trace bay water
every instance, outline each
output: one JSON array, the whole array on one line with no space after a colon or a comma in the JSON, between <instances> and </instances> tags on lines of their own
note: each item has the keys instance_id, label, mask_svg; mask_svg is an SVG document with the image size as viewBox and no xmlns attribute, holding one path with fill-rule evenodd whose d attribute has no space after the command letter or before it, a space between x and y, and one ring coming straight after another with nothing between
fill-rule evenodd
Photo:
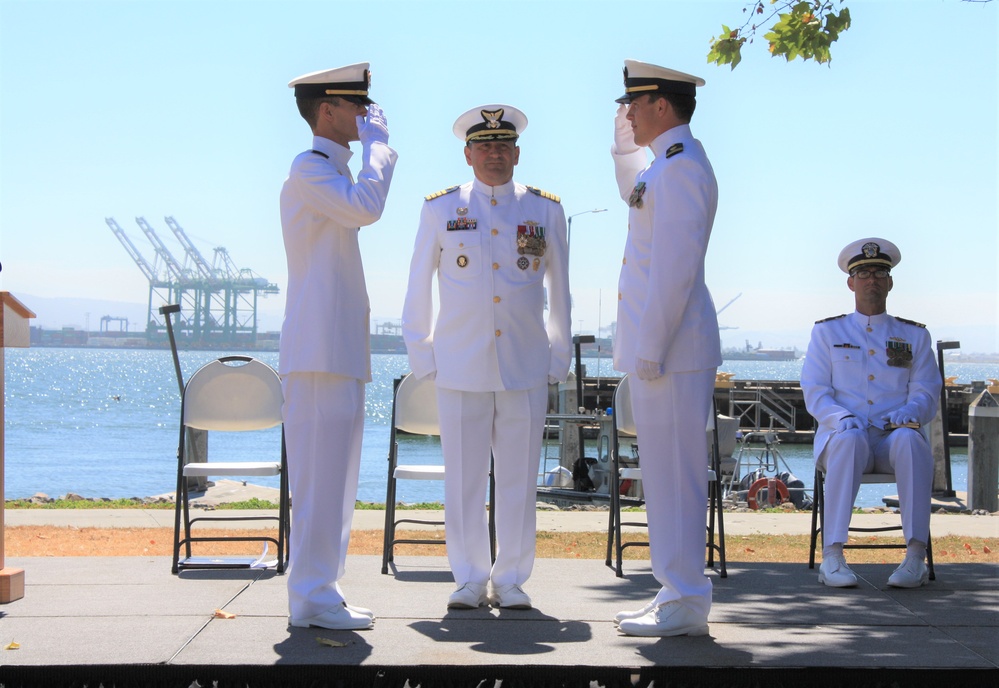
<instances>
[{"instance_id":1,"label":"bay water","mask_svg":"<svg viewBox=\"0 0 999 688\"><path fill-rule=\"evenodd\" d=\"M26 498L40 492L56 498L70 492L91 498L147 497L174 491L179 434L180 392L170 350L118 349L35 348L5 350L5 499ZM367 502L385 502L393 380L409 371L406 355L376 354L372 356L373 381L366 388L367 401L358 499ZM257 433L212 433L209 442L209 457L237 452L248 460L277 457L280 436L274 430ZM725 361L720 370L734 373L736 379L799 380L802 361ZM400 454L408 463L442 463L438 439L420 436L399 436ZM399 481L397 500L409 503L443 501L443 484L438 481ZM789 470L811 487L813 470L811 445L782 444L779 448ZM947 363L946 373L962 382L999 377L999 364ZM202 365L230 352L181 351L179 357L185 381ZM953 489L962 491L966 489L967 453L965 448L951 448ZM881 497L894 486L863 485L858 506L881 506ZM583 359L589 375L618 377L607 358ZM539 456L539 471L557 464L557 443L547 448L548 462ZM255 356L276 368L277 352L253 352ZM277 479L255 478L253 483L276 487Z\"/></svg>"}]
</instances>

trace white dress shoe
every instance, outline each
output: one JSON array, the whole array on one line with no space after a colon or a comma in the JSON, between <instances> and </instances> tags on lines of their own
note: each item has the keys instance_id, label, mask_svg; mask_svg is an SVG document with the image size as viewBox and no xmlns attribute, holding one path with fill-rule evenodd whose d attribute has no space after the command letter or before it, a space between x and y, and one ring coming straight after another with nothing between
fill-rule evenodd
<instances>
[{"instance_id":1,"label":"white dress shoe","mask_svg":"<svg viewBox=\"0 0 999 688\"><path fill-rule=\"evenodd\" d=\"M655 600L653 600L640 609L631 611L621 611L615 616L614 623L615 625L619 625L621 621L628 619L633 619L643 617L657 606Z\"/></svg>"},{"instance_id":2,"label":"white dress shoe","mask_svg":"<svg viewBox=\"0 0 999 688\"><path fill-rule=\"evenodd\" d=\"M333 630L365 630L373 627L372 618L366 615L357 613L345 606L337 606L314 616L289 619L291 627L318 627Z\"/></svg>"},{"instance_id":3,"label":"white dress shoe","mask_svg":"<svg viewBox=\"0 0 999 688\"><path fill-rule=\"evenodd\" d=\"M375 621L375 616L373 611L367 608L362 607L350 604L344 601L343 606L353 613L366 616Z\"/></svg>"},{"instance_id":4,"label":"white dress shoe","mask_svg":"<svg viewBox=\"0 0 999 688\"><path fill-rule=\"evenodd\" d=\"M848 566L845 559L842 555L833 555L823 560L820 566L818 581L823 584L829 587L853 587L858 584L858 580L855 574Z\"/></svg>"},{"instance_id":5,"label":"white dress shoe","mask_svg":"<svg viewBox=\"0 0 999 688\"><path fill-rule=\"evenodd\" d=\"M344 606L354 612L368 616L374 620L375 616L371 609L349 604L344 600ZM337 594L343 599L345 596L339 582L335 582L334 586Z\"/></svg>"},{"instance_id":6,"label":"white dress shoe","mask_svg":"<svg viewBox=\"0 0 999 688\"><path fill-rule=\"evenodd\" d=\"M618 626L619 631L631 636L662 637L685 635L692 636L699 636L708 634L707 618L675 600L655 607L647 613L640 617L621 620Z\"/></svg>"},{"instance_id":7,"label":"white dress shoe","mask_svg":"<svg viewBox=\"0 0 999 688\"><path fill-rule=\"evenodd\" d=\"M929 577L927 565L924 560L920 557L912 555L907 555L899 566L888 579L888 585L893 587L904 588L914 588L919 587L927 583Z\"/></svg>"},{"instance_id":8,"label":"white dress shoe","mask_svg":"<svg viewBox=\"0 0 999 688\"><path fill-rule=\"evenodd\" d=\"M532 605L531 598L523 590L519 585L514 584L504 585L505 586L494 587L490 599L491 604L502 608L513 609L531 609Z\"/></svg>"},{"instance_id":9,"label":"white dress shoe","mask_svg":"<svg viewBox=\"0 0 999 688\"><path fill-rule=\"evenodd\" d=\"M446 608L453 609L475 609L486 603L486 586L481 584L466 583L450 594Z\"/></svg>"}]
</instances>

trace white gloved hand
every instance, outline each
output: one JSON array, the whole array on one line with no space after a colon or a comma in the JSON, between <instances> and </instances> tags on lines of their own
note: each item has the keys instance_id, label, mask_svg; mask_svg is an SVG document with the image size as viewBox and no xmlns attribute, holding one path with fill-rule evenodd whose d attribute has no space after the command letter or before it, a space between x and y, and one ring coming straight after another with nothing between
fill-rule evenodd
<instances>
[{"instance_id":1,"label":"white gloved hand","mask_svg":"<svg viewBox=\"0 0 999 688\"><path fill-rule=\"evenodd\" d=\"M437 374L437 372L438 371L434 370L429 373L418 379L421 379L429 381L435 381Z\"/></svg>"},{"instance_id":2,"label":"white gloved hand","mask_svg":"<svg viewBox=\"0 0 999 688\"><path fill-rule=\"evenodd\" d=\"M855 416L850 415L839 419L836 431L838 433L842 433L848 430L853 429L864 430L865 426L861 420Z\"/></svg>"},{"instance_id":3,"label":"white gloved hand","mask_svg":"<svg viewBox=\"0 0 999 688\"><path fill-rule=\"evenodd\" d=\"M561 381L557 378L554 376L549 374L547 378L548 380L548 384L550 385L559 384Z\"/></svg>"},{"instance_id":4,"label":"white gloved hand","mask_svg":"<svg viewBox=\"0 0 999 688\"><path fill-rule=\"evenodd\" d=\"M615 142L616 153L622 155L632 153L637 151L641 148L635 144L633 129L630 122L626 118L628 106L622 103L618 109L615 118L614 142Z\"/></svg>"},{"instance_id":5,"label":"white gloved hand","mask_svg":"<svg viewBox=\"0 0 999 688\"><path fill-rule=\"evenodd\" d=\"M363 147L375 141L387 144L389 136L386 118L381 108L376 104L373 103L367 106L367 117L358 116L357 120L358 138Z\"/></svg>"},{"instance_id":6,"label":"white gloved hand","mask_svg":"<svg viewBox=\"0 0 999 688\"><path fill-rule=\"evenodd\" d=\"M647 381L655 380L662 377L663 373L661 363L650 361L636 357L636 374L640 380Z\"/></svg>"},{"instance_id":7,"label":"white gloved hand","mask_svg":"<svg viewBox=\"0 0 999 688\"><path fill-rule=\"evenodd\" d=\"M899 426L909 423L914 423L917 419L912 413L912 412L903 407L890 413L882 419L886 421Z\"/></svg>"}]
</instances>

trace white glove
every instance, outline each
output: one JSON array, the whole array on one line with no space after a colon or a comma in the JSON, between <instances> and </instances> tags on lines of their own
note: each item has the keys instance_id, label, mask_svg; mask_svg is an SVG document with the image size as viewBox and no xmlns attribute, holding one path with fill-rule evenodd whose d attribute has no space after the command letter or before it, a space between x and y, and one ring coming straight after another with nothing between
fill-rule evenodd
<instances>
[{"instance_id":1,"label":"white glove","mask_svg":"<svg viewBox=\"0 0 999 688\"><path fill-rule=\"evenodd\" d=\"M917 421L916 417L912 413L912 412L903 407L890 413L882 419L895 425L901 426L907 423L913 423Z\"/></svg>"},{"instance_id":2,"label":"white glove","mask_svg":"<svg viewBox=\"0 0 999 688\"><path fill-rule=\"evenodd\" d=\"M650 361L636 357L636 374L640 380L647 381L655 380L662 377L663 373L661 363Z\"/></svg>"},{"instance_id":3,"label":"white glove","mask_svg":"<svg viewBox=\"0 0 999 688\"><path fill-rule=\"evenodd\" d=\"M842 433L848 430L853 429L864 430L865 426L861 420L855 416L850 415L843 418L839 419L836 431L838 433Z\"/></svg>"},{"instance_id":4,"label":"white glove","mask_svg":"<svg viewBox=\"0 0 999 688\"><path fill-rule=\"evenodd\" d=\"M389 136L387 125L387 121L381 108L376 104L373 103L367 106L367 117L357 116L357 120L358 138L363 147L375 141L387 144Z\"/></svg>"},{"instance_id":5,"label":"white glove","mask_svg":"<svg viewBox=\"0 0 999 688\"><path fill-rule=\"evenodd\" d=\"M549 374L547 377L549 386L550 385L559 384L561 381L557 378L554 376Z\"/></svg>"},{"instance_id":6,"label":"white glove","mask_svg":"<svg viewBox=\"0 0 999 688\"><path fill-rule=\"evenodd\" d=\"M621 104L618 109L615 118L615 123L614 138L616 153L622 155L632 153L641 149L635 143L633 130L630 122L625 118L629 107L625 104Z\"/></svg>"},{"instance_id":7,"label":"white glove","mask_svg":"<svg viewBox=\"0 0 999 688\"><path fill-rule=\"evenodd\" d=\"M429 373L418 379L421 379L429 381L435 381L437 374L437 372L438 371L434 370Z\"/></svg>"}]
</instances>

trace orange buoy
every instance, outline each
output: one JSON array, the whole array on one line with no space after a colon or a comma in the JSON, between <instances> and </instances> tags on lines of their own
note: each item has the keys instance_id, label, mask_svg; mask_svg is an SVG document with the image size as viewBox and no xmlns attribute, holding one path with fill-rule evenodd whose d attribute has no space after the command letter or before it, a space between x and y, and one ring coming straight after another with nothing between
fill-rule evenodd
<instances>
[{"instance_id":1,"label":"orange buoy","mask_svg":"<svg viewBox=\"0 0 999 688\"><path fill-rule=\"evenodd\" d=\"M758 493L764 488L767 492L767 499L766 506L774 507L788 500L789 500L789 492L784 482L774 477L765 477L757 480L750 487L747 496L747 502L749 507L754 510L761 508L757 498Z\"/></svg>"}]
</instances>

